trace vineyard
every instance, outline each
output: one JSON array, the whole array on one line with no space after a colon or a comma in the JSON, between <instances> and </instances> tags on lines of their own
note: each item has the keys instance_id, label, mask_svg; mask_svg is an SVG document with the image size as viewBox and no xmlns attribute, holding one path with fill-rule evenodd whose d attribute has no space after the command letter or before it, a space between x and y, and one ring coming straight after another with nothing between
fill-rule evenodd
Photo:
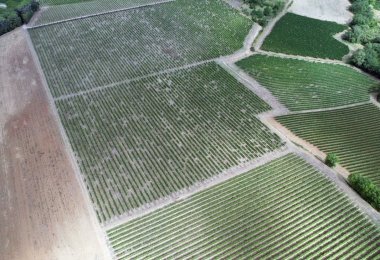
<instances>
[{"instance_id":1,"label":"vineyard","mask_svg":"<svg viewBox=\"0 0 380 260\"><path fill-rule=\"evenodd\" d=\"M245 37L251 28L252 22L220 0L214 1L195 0L191 1L178 0L173 2L97 16L28 30L43 68L53 97L57 97L114 83L201 61L217 58L223 55L230 54L242 47Z\"/></svg>"},{"instance_id":2,"label":"vineyard","mask_svg":"<svg viewBox=\"0 0 380 260\"><path fill-rule=\"evenodd\" d=\"M33 26L36 26L78 17L95 14L109 12L115 10L127 8L132 8L138 6L145 5L153 3L165 2L167 0L114 0L110 1L98 0L45 0L40 2L44 5L50 5L47 9L43 11L36 21L34 22Z\"/></svg>"},{"instance_id":3,"label":"vineyard","mask_svg":"<svg viewBox=\"0 0 380 260\"><path fill-rule=\"evenodd\" d=\"M244 164L271 151L280 148L283 144L278 136L270 132L268 128L257 119L255 115L272 108L215 63L207 63L201 65L156 76L149 77L108 88L56 101L60 116L72 147L75 153L100 221L104 222L122 214L130 214L131 210L153 202L194 185L235 166Z\"/></svg>"},{"instance_id":4,"label":"vineyard","mask_svg":"<svg viewBox=\"0 0 380 260\"><path fill-rule=\"evenodd\" d=\"M377 242L380 238L380 230L339 190L327 179L311 166L294 154L289 154L200 192L188 198L169 205L144 216L126 223L108 231L109 239L117 259L374 259L379 253Z\"/></svg>"},{"instance_id":5,"label":"vineyard","mask_svg":"<svg viewBox=\"0 0 380 260\"><path fill-rule=\"evenodd\" d=\"M347 46L333 38L332 36L347 29L347 25L341 25L333 22L323 21L302 16L291 13L288 13L278 21L269 35L265 40L262 46L262 50L277 52L281 53L320 58L326 58L338 60L342 60L343 56L349 53L349 50Z\"/></svg>"},{"instance_id":6,"label":"vineyard","mask_svg":"<svg viewBox=\"0 0 380 260\"><path fill-rule=\"evenodd\" d=\"M354 69L346 66L284 58L257 54L239 61L236 64L242 68L254 78L262 85L269 89L278 100L293 111L333 107L346 105L361 102L369 101L369 93L372 88L378 85L377 81Z\"/></svg>"},{"instance_id":7,"label":"vineyard","mask_svg":"<svg viewBox=\"0 0 380 260\"><path fill-rule=\"evenodd\" d=\"M380 113L379 108L371 104L364 105L347 108L328 111L309 113L296 114L277 117L276 120L288 128L294 133L305 140L313 144L326 153L335 153L340 160L341 165L353 173L357 172L366 177L372 180L374 184L380 187L380 167L378 162L380 151L380 142L378 137L380 132Z\"/></svg>"},{"instance_id":8,"label":"vineyard","mask_svg":"<svg viewBox=\"0 0 380 260\"><path fill-rule=\"evenodd\" d=\"M88 2L93 1L95 0L37 0L40 4L42 6L60 5L70 4L84 2Z\"/></svg>"}]
</instances>

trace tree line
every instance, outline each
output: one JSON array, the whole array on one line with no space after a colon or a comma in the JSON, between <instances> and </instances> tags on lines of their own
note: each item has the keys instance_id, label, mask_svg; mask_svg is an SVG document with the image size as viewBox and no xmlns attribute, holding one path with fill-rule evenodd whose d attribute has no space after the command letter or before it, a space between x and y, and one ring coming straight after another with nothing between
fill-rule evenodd
<instances>
[{"instance_id":1,"label":"tree line","mask_svg":"<svg viewBox=\"0 0 380 260\"><path fill-rule=\"evenodd\" d=\"M375 18L373 9L380 9L380 0L350 0L351 4L349 9L354 15L352 20L350 23L350 29L343 35L343 39L353 43L363 44L365 48L355 51L351 59L351 63L360 68L375 75L380 76L380 30L377 19Z\"/></svg>"},{"instance_id":2,"label":"tree line","mask_svg":"<svg viewBox=\"0 0 380 260\"><path fill-rule=\"evenodd\" d=\"M18 2L13 0L12 2L11 0L6 2L7 8L5 9L0 9L0 35L4 34L20 26L25 23L29 22L35 12L39 10L39 3L35 0L22 0Z\"/></svg>"}]
</instances>

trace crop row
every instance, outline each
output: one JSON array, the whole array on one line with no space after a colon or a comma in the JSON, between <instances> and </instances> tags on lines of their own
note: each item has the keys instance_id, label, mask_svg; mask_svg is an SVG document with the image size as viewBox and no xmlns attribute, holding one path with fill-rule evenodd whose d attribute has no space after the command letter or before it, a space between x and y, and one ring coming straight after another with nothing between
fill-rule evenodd
<instances>
[{"instance_id":1,"label":"crop row","mask_svg":"<svg viewBox=\"0 0 380 260\"><path fill-rule=\"evenodd\" d=\"M193 185L236 165L240 165L282 146L282 141L254 116L271 108L268 105L215 63L207 63L201 65L157 76L145 78L116 86L56 101L60 116L83 173L101 221L105 221L115 216L121 215L141 206L158 200Z\"/></svg>"},{"instance_id":2,"label":"crop row","mask_svg":"<svg viewBox=\"0 0 380 260\"><path fill-rule=\"evenodd\" d=\"M349 53L349 48L344 44L333 38L333 35L343 31L347 29L347 25L343 25L328 21L324 21L303 16L297 15L292 13L288 13L278 21L271 32L265 40L262 46L263 50L296 55L320 58L326 58L338 60L342 60L343 56Z\"/></svg>"},{"instance_id":3,"label":"crop row","mask_svg":"<svg viewBox=\"0 0 380 260\"><path fill-rule=\"evenodd\" d=\"M53 97L57 97L146 75L172 68L216 58L232 53L241 47L246 36L253 23L221 0L212 1L198 0L191 1L177 0L177 1L108 14L36 28L28 29L41 63Z\"/></svg>"},{"instance_id":4,"label":"crop row","mask_svg":"<svg viewBox=\"0 0 380 260\"><path fill-rule=\"evenodd\" d=\"M279 122L288 128L294 133L303 139L313 144L326 153L335 153L340 160L341 165L348 169L352 173L357 172L372 180L374 184L380 187L380 167L378 164L378 157L380 153L379 128L380 130L380 112L378 108L372 104L366 104L364 105L341 109L310 113L305 113L282 116L276 118Z\"/></svg>"},{"instance_id":5,"label":"crop row","mask_svg":"<svg viewBox=\"0 0 380 260\"><path fill-rule=\"evenodd\" d=\"M378 85L377 81L358 71L347 66L317 62L311 62L297 59L285 58L256 54L239 61L236 64L242 68L254 78L262 85L270 90L277 99L293 111L333 107L369 101L369 93L372 88Z\"/></svg>"},{"instance_id":6,"label":"crop row","mask_svg":"<svg viewBox=\"0 0 380 260\"><path fill-rule=\"evenodd\" d=\"M43 10L43 12L38 16L36 21L32 25L36 26L69 19L90 15L107 12L115 10L134 7L149 4L163 2L166 0L114 0L110 1L96 0L87 0L83 1L71 0L67 1L59 0L45 0L40 2L44 5L48 5L49 7Z\"/></svg>"},{"instance_id":7,"label":"crop row","mask_svg":"<svg viewBox=\"0 0 380 260\"><path fill-rule=\"evenodd\" d=\"M126 223L108 231L109 239L117 259L262 259L312 259L317 258L336 259L364 258L374 256L379 252L375 240L380 238L380 230L363 215L349 200L343 193L311 166L294 154L288 154L255 169L195 194L188 198Z\"/></svg>"}]
</instances>

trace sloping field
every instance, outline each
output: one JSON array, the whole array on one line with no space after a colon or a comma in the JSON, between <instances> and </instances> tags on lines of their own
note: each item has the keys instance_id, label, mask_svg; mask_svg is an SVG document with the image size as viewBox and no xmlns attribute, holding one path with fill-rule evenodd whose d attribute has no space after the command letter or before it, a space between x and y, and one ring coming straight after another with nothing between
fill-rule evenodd
<instances>
[{"instance_id":1,"label":"sloping field","mask_svg":"<svg viewBox=\"0 0 380 260\"><path fill-rule=\"evenodd\" d=\"M342 60L343 56L349 53L349 48L345 45L332 37L335 34L347 29L347 25L343 25L332 22L323 21L298 15L291 13L286 13L275 25L272 31L265 40L261 48L263 50L281 53L320 58L326 58L338 60Z\"/></svg>"},{"instance_id":2,"label":"sloping field","mask_svg":"<svg viewBox=\"0 0 380 260\"><path fill-rule=\"evenodd\" d=\"M229 168L249 161L282 146L282 142L277 135L271 133L254 115L271 108L269 106L215 63L208 63L196 67L147 78L62 100L56 102L62 122L75 152L100 221L106 221L115 216L130 214L130 210L172 194L220 173Z\"/></svg>"},{"instance_id":3,"label":"sloping field","mask_svg":"<svg viewBox=\"0 0 380 260\"><path fill-rule=\"evenodd\" d=\"M340 106L362 102L369 101L369 97L370 89L378 85L377 81L354 69L346 66L284 58L257 54L246 58L235 63L242 68L254 78L262 85L270 90L277 99L292 111L314 109Z\"/></svg>"},{"instance_id":4,"label":"sloping field","mask_svg":"<svg viewBox=\"0 0 380 260\"><path fill-rule=\"evenodd\" d=\"M310 165L294 154L289 154L246 173L237 176L224 182L197 193L189 198L170 205L108 231L109 238L117 259L366 259L372 259L380 254L377 242L380 238L380 230L358 209L354 206L342 192Z\"/></svg>"},{"instance_id":5,"label":"sloping field","mask_svg":"<svg viewBox=\"0 0 380 260\"><path fill-rule=\"evenodd\" d=\"M380 151L380 142L379 138L380 130L380 113L379 108L371 104L364 105L341 109L320 112L296 114L276 117L279 122L290 129L294 133L303 139L311 143L327 153L335 153L341 161L340 164L351 172L357 172L372 180L374 184L380 187L380 166L378 162Z\"/></svg>"},{"instance_id":6,"label":"sloping field","mask_svg":"<svg viewBox=\"0 0 380 260\"><path fill-rule=\"evenodd\" d=\"M33 26L36 26L45 24L74 18L84 16L107 12L120 9L129 8L155 3L165 2L168 0L114 0L110 1L98 0L91 0L81 1L73 0L69 1L61 0L46 0L42 1L43 5L50 5L47 9L43 11L33 24Z\"/></svg>"},{"instance_id":7,"label":"sloping field","mask_svg":"<svg viewBox=\"0 0 380 260\"><path fill-rule=\"evenodd\" d=\"M242 47L245 37L251 28L252 22L241 15L222 0L209 1L203 0L186 1L182 0L153 6L124 11L37 28L29 30L53 96L57 97L109 84L200 61L217 58L221 55L230 54Z\"/></svg>"}]
</instances>

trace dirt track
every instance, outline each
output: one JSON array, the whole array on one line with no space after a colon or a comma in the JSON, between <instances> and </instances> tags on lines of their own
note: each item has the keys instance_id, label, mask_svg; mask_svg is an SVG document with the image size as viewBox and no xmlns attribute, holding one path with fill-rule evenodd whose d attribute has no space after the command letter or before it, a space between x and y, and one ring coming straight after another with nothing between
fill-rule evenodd
<instances>
[{"instance_id":1,"label":"dirt track","mask_svg":"<svg viewBox=\"0 0 380 260\"><path fill-rule=\"evenodd\" d=\"M50 107L45 90L32 58L23 29L19 29L0 37L0 113L0 253L1 259L29 260L54 259L110 259L102 231L91 215L71 163L67 154L56 122Z\"/></svg>"}]
</instances>

